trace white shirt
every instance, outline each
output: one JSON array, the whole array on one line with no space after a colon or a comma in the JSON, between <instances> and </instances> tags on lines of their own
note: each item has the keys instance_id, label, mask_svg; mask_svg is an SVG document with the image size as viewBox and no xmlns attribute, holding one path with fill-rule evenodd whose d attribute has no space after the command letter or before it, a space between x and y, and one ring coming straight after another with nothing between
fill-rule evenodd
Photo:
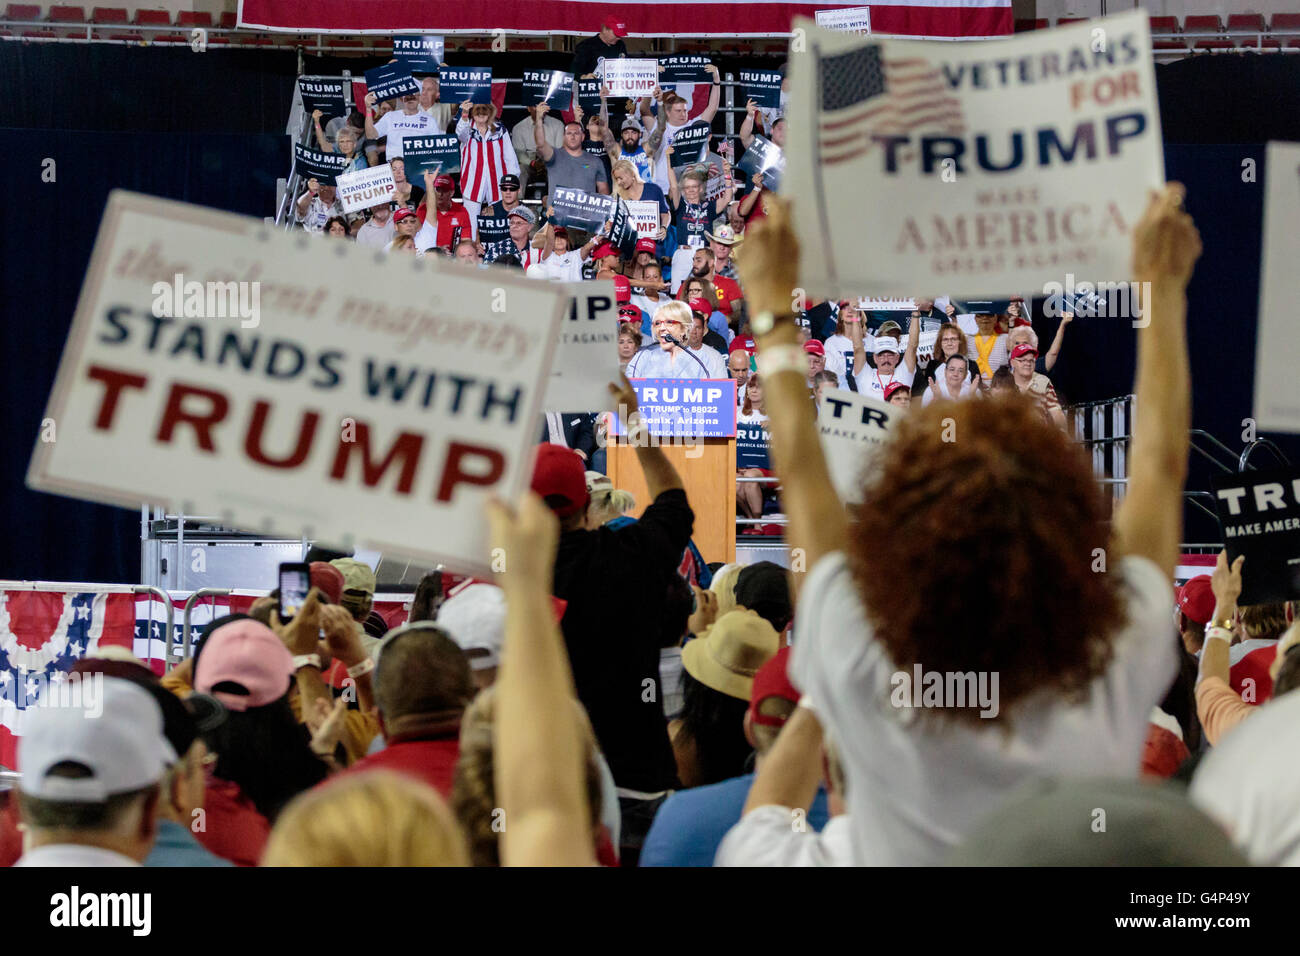
<instances>
[{"instance_id":1,"label":"white shirt","mask_svg":"<svg viewBox=\"0 0 1300 956\"><path fill-rule=\"evenodd\" d=\"M637 293L633 293L630 298L630 303L640 308L648 314L652 316L657 308L672 301L671 297L661 295L661 297L652 299L649 295Z\"/></svg>"},{"instance_id":2,"label":"white shirt","mask_svg":"<svg viewBox=\"0 0 1300 956\"><path fill-rule=\"evenodd\" d=\"M636 353L629 362L626 374L629 379L636 378L703 379L713 377L690 356L680 349L676 349L671 355L665 351L656 343Z\"/></svg>"},{"instance_id":3,"label":"white shirt","mask_svg":"<svg viewBox=\"0 0 1300 956\"><path fill-rule=\"evenodd\" d=\"M402 137L439 133L443 130L438 127L433 117L428 113L421 111L408 115L401 111L395 110L387 113L374 123L375 131L382 137L387 137L385 148L385 157L389 160L402 157Z\"/></svg>"},{"instance_id":4,"label":"white shirt","mask_svg":"<svg viewBox=\"0 0 1300 956\"><path fill-rule=\"evenodd\" d=\"M703 344L700 348L690 350L701 359L709 370L709 378L728 378L725 358L714 348Z\"/></svg>"},{"instance_id":5,"label":"white shirt","mask_svg":"<svg viewBox=\"0 0 1300 956\"><path fill-rule=\"evenodd\" d=\"M795 828L791 808L769 804L745 813L738 823L730 829L718 846L714 866L780 867L854 866L851 818L846 814L832 817L820 832L807 828Z\"/></svg>"},{"instance_id":6,"label":"white shirt","mask_svg":"<svg viewBox=\"0 0 1300 956\"><path fill-rule=\"evenodd\" d=\"M824 341L825 357L825 369L834 372L838 378L838 388L843 389L849 389L847 374L852 363L854 350L852 341L845 335L833 334Z\"/></svg>"},{"instance_id":7,"label":"white shirt","mask_svg":"<svg viewBox=\"0 0 1300 956\"><path fill-rule=\"evenodd\" d=\"M359 230L355 238L357 244L379 249L385 249L395 236L395 226L390 215L383 226L376 225L373 219L366 221Z\"/></svg>"},{"instance_id":8,"label":"white shirt","mask_svg":"<svg viewBox=\"0 0 1300 956\"><path fill-rule=\"evenodd\" d=\"M944 400L953 398L947 386L943 367L935 377L935 386ZM974 380L968 377L959 391L958 398L968 398L974 391ZM927 387L924 392L922 399L922 406L927 406L935 400L934 391Z\"/></svg>"},{"instance_id":9,"label":"white shirt","mask_svg":"<svg viewBox=\"0 0 1300 956\"><path fill-rule=\"evenodd\" d=\"M839 749L846 774L846 800L852 820L855 861L861 865L934 865L1019 785L1048 776L1106 776L1133 780L1137 776L1151 708L1163 697L1178 668L1171 609L1172 582L1153 562L1139 556L1126 557L1111 569L1121 577L1127 604L1126 624L1112 640L1113 658L1081 704L1067 704L1049 696L1026 702L1009 731L1000 719L979 727L951 721L932 729L911 709L891 704L895 666L874 635L842 551L822 557L806 576L793 643L789 678L816 702L822 722Z\"/></svg>"},{"instance_id":10,"label":"white shirt","mask_svg":"<svg viewBox=\"0 0 1300 956\"><path fill-rule=\"evenodd\" d=\"M304 215L298 218L305 231L316 233L323 232L324 227L330 218L344 216L341 204L337 198L332 204L326 204L318 194L312 198Z\"/></svg>"},{"instance_id":11,"label":"white shirt","mask_svg":"<svg viewBox=\"0 0 1300 956\"><path fill-rule=\"evenodd\" d=\"M115 851L100 847L76 844L49 844L27 851L12 865L16 867L93 867L97 868L116 867L140 867L141 863Z\"/></svg>"},{"instance_id":12,"label":"white shirt","mask_svg":"<svg viewBox=\"0 0 1300 956\"><path fill-rule=\"evenodd\" d=\"M894 382L898 382L911 387L913 383L914 371L908 371L905 361L900 357L899 363L892 374L882 374L879 370L869 366L854 373L858 388L858 392L883 401L884 397L884 388Z\"/></svg>"},{"instance_id":13,"label":"white shirt","mask_svg":"<svg viewBox=\"0 0 1300 956\"><path fill-rule=\"evenodd\" d=\"M653 175L653 182L660 187L666 198L669 192L668 172L669 160L666 147L671 145L673 136L692 121L688 120L688 123L681 126L675 126L670 123L666 124ZM657 120L652 121L643 119L643 125L648 122L646 137L656 128Z\"/></svg>"},{"instance_id":14,"label":"white shirt","mask_svg":"<svg viewBox=\"0 0 1300 956\"><path fill-rule=\"evenodd\" d=\"M529 277L545 278L550 280L572 282L582 281L582 259L579 250L571 250L563 254L553 253L545 259L529 267L527 271Z\"/></svg>"}]
</instances>

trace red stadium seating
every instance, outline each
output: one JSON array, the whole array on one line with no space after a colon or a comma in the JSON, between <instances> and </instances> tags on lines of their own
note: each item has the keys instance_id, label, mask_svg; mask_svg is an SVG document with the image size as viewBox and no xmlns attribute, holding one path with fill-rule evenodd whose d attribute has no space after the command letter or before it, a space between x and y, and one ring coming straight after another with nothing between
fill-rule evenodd
<instances>
[{"instance_id":1,"label":"red stadium seating","mask_svg":"<svg viewBox=\"0 0 1300 956\"><path fill-rule=\"evenodd\" d=\"M137 10L132 23L139 26L171 26L171 20L169 12L164 10Z\"/></svg>"},{"instance_id":2,"label":"red stadium seating","mask_svg":"<svg viewBox=\"0 0 1300 956\"><path fill-rule=\"evenodd\" d=\"M192 27L209 28L213 26L211 13L204 11L179 11L176 16L175 26L179 27L194 28Z\"/></svg>"},{"instance_id":3,"label":"red stadium seating","mask_svg":"<svg viewBox=\"0 0 1300 956\"><path fill-rule=\"evenodd\" d=\"M48 19L52 23L86 23L85 11L82 7L76 6L59 5L50 7Z\"/></svg>"},{"instance_id":4,"label":"red stadium seating","mask_svg":"<svg viewBox=\"0 0 1300 956\"><path fill-rule=\"evenodd\" d=\"M56 32L52 30L25 30L20 33L20 37L32 39L59 39L60 35Z\"/></svg>"},{"instance_id":5,"label":"red stadium seating","mask_svg":"<svg viewBox=\"0 0 1300 956\"><path fill-rule=\"evenodd\" d=\"M189 37L181 34L158 34L150 37L150 41L154 43L169 43L188 44L190 42Z\"/></svg>"},{"instance_id":6,"label":"red stadium seating","mask_svg":"<svg viewBox=\"0 0 1300 956\"><path fill-rule=\"evenodd\" d=\"M124 8L94 7L90 19L97 24L125 24L129 23L128 11Z\"/></svg>"},{"instance_id":7,"label":"red stadium seating","mask_svg":"<svg viewBox=\"0 0 1300 956\"><path fill-rule=\"evenodd\" d=\"M1191 33L1221 33L1225 30L1219 15L1187 15L1184 20L1184 32Z\"/></svg>"},{"instance_id":8,"label":"red stadium seating","mask_svg":"<svg viewBox=\"0 0 1300 956\"><path fill-rule=\"evenodd\" d=\"M1180 32L1179 20L1174 16L1153 16L1149 18L1150 22L1150 30L1153 35L1170 34L1176 34Z\"/></svg>"},{"instance_id":9,"label":"red stadium seating","mask_svg":"<svg viewBox=\"0 0 1300 956\"><path fill-rule=\"evenodd\" d=\"M1087 18L1070 17L1057 18L1056 25L1058 27L1085 22Z\"/></svg>"},{"instance_id":10,"label":"red stadium seating","mask_svg":"<svg viewBox=\"0 0 1300 956\"><path fill-rule=\"evenodd\" d=\"M142 42L143 36L138 33L112 33L107 38L112 41L133 42Z\"/></svg>"},{"instance_id":11,"label":"red stadium seating","mask_svg":"<svg viewBox=\"0 0 1300 956\"><path fill-rule=\"evenodd\" d=\"M1153 40L1153 51L1157 52L1162 51L1187 51L1187 43L1174 40Z\"/></svg>"},{"instance_id":12,"label":"red stadium seating","mask_svg":"<svg viewBox=\"0 0 1300 956\"><path fill-rule=\"evenodd\" d=\"M233 11L225 11L220 14L219 25L222 29L235 29L237 25L237 13Z\"/></svg>"},{"instance_id":13,"label":"red stadium seating","mask_svg":"<svg viewBox=\"0 0 1300 956\"><path fill-rule=\"evenodd\" d=\"M11 21L19 21L28 22L42 20L41 7L37 5L17 4L7 4L5 19Z\"/></svg>"},{"instance_id":14,"label":"red stadium seating","mask_svg":"<svg viewBox=\"0 0 1300 956\"><path fill-rule=\"evenodd\" d=\"M1274 13L1271 18L1270 28L1274 31L1293 30L1300 30L1300 13Z\"/></svg>"},{"instance_id":15,"label":"red stadium seating","mask_svg":"<svg viewBox=\"0 0 1300 956\"><path fill-rule=\"evenodd\" d=\"M1266 32L1264 17L1260 14L1233 14L1228 16L1227 33L1247 33L1254 34Z\"/></svg>"}]
</instances>

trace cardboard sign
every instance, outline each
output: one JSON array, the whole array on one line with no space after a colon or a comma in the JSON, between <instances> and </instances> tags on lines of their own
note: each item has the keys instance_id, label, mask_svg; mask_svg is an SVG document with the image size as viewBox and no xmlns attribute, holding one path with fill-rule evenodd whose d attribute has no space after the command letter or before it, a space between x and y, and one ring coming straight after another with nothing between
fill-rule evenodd
<instances>
[{"instance_id":1,"label":"cardboard sign","mask_svg":"<svg viewBox=\"0 0 1300 956\"><path fill-rule=\"evenodd\" d=\"M418 95L421 89L421 83L414 79L407 63L400 61L365 71L367 93L375 94L377 103L410 94Z\"/></svg>"},{"instance_id":2,"label":"cardboard sign","mask_svg":"<svg viewBox=\"0 0 1300 956\"><path fill-rule=\"evenodd\" d=\"M394 58L405 63L409 73L416 74L438 75L440 66L444 59L444 37L433 35L399 35L392 38Z\"/></svg>"},{"instance_id":3,"label":"cardboard sign","mask_svg":"<svg viewBox=\"0 0 1300 956\"><path fill-rule=\"evenodd\" d=\"M600 88L602 82L598 79L585 79L577 78L574 82L575 93L578 105L586 115L598 115L601 109Z\"/></svg>"},{"instance_id":4,"label":"cardboard sign","mask_svg":"<svg viewBox=\"0 0 1300 956\"><path fill-rule=\"evenodd\" d=\"M545 395L544 406L546 411L613 410L608 384L619 380L617 303L613 281L601 280L558 284L569 296L569 307L561 326L554 360Z\"/></svg>"},{"instance_id":5,"label":"cardboard sign","mask_svg":"<svg viewBox=\"0 0 1300 956\"><path fill-rule=\"evenodd\" d=\"M817 25L829 30L863 34L871 32L870 25L870 7L863 6L831 10L815 10L815 21Z\"/></svg>"},{"instance_id":6,"label":"cardboard sign","mask_svg":"<svg viewBox=\"0 0 1300 956\"><path fill-rule=\"evenodd\" d=\"M337 178L337 195L345 213L349 213L367 209L380 203L391 201L395 193L395 185L390 164L386 163L363 171L340 174Z\"/></svg>"},{"instance_id":7,"label":"cardboard sign","mask_svg":"<svg viewBox=\"0 0 1300 956\"><path fill-rule=\"evenodd\" d=\"M614 211L610 220L611 224L608 237L609 242L616 247L623 258L631 258L634 254L638 235L626 201L616 199Z\"/></svg>"},{"instance_id":8,"label":"cardboard sign","mask_svg":"<svg viewBox=\"0 0 1300 956\"><path fill-rule=\"evenodd\" d=\"M640 98L648 96L659 83L658 61L651 59L618 58L604 60L602 69L604 82L609 88L610 95Z\"/></svg>"},{"instance_id":9,"label":"cardboard sign","mask_svg":"<svg viewBox=\"0 0 1300 956\"><path fill-rule=\"evenodd\" d=\"M423 176L426 171L434 174L459 172L461 165L461 146L458 136L440 133L431 135L402 136L402 157L405 163L407 180L423 187Z\"/></svg>"},{"instance_id":10,"label":"cardboard sign","mask_svg":"<svg viewBox=\"0 0 1300 956\"><path fill-rule=\"evenodd\" d=\"M313 79L305 77L298 77L298 88L305 113L310 117L318 108L322 113L322 119L346 116L348 112L344 92L344 84L342 79Z\"/></svg>"},{"instance_id":11,"label":"cardboard sign","mask_svg":"<svg viewBox=\"0 0 1300 956\"><path fill-rule=\"evenodd\" d=\"M515 249L509 235L508 215L494 216L489 214L492 207L484 203L479 217L477 238L483 249L483 263L490 263L507 254L514 254Z\"/></svg>"},{"instance_id":12,"label":"cardboard sign","mask_svg":"<svg viewBox=\"0 0 1300 956\"><path fill-rule=\"evenodd\" d=\"M731 379L666 379L646 378L630 380L637 395L639 408L650 435L665 437L734 437L736 433L735 381ZM624 435L625 430L619 415L615 417L615 434Z\"/></svg>"},{"instance_id":13,"label":"cardboard sign","mask_svg":"<svg viewBox=\"0 0 1300 956\"><path fill-rule=\"evenodd\" d=\"M712 202L724 193L729 184L727 178L720 171L715 175L710 176L706 182L705 187L705 197L707 202Z\"/></svg>"},{"instance_id":14,"label":"cardboard sign","mask_svg":"<svg viewBox=\"0 0 1300 956\"><path fill-rule=\"evenodd\" d=\"M915 298L887 297L857 297L857 308L862 311L912 311L916 309Z\"/></svg>"},{"instance_id":15,"label":"cardboard sign","mask_svg":"<svg viewBox=\"0 0 1300 956\"><path fill-rule=\"evenodd\" d=\"M1253 409L1260 429L1300 434L1300 392L1295 383L1295 369L1300 366L1300 339L1295 330L1295 303L1300 296L1300 271L1295 266L1300 260L1300 238L1294 226L1300 219L1300 145L1287 143L1268 143L1265 172L1266 199L1264 213L1262 258Z\"/></svg>"},{"instance_id":16,"label":"cardboard sign","mask_svg":"<svg viewBox=\"0 0 1300 956\"><path fill-rule=\"evenodd\" d=\"M295 172L304 178L316 178L321 184L332 185L336 183L336 178L349 165L349 160L338 152L325 153L299 144L294 144L294 162Z\"/></svg>"},{"instance_id":17,"label":"cardboard sign","mask_svg":"<svg viewBox=\"0 0 1300 956\"><path fill-rule=\"evenodd\" d=\"M572 74L556 70L548 71L524 70L522 80L522 106L529 107L545 103L556 111L568 110L572 102L574 78Z\"/></svg>"},{"instance_id":18,"label":"cardboard sign","mask_svg":"<svg viewBox=\"0 0 1300 956\"><path fill-rule=\"evenodd\" d=\"M491 104L492 69L487 67L443 67L439 74L439 95L442 102L458 104L468 100L475 104Z\"/></svg>"},{"instance_id":19,"label":"cardboard sign","mask_svg":"<svg viewBox=\"0 0 1300 956\"><path fill-rule=\"evenodd\" d=\"M705 83L712 82L712 74L705 68L712 64L708 55L696 54L676 54L659 58L659 82L662 88L679 83Z\"/></svg>"},{"instance_id":20,"label":"cardboard sign","mask_svg":"<svg viewBox=\"0 0 1300 956\"><path fill-rule=\"evenodd\" d=\"M809 267L800 277L810 294L837 299L926 287L939 275L947 292L962 297L1004 294L1004 290L1058 287L1068 274L1091 283L1131 280L1132 229L1164 177L1160 125L1147 14L1139 10L1078 25L1020 34L993 42L925 44L867 38L820 28L803 18L793 26L806 32L808 56L791 57L790 112L801 120L790 128L788 194L798 197L797 233ZM880 228L860 228L868 219Z\"/></svg>"},{"instance_id":21,"label":"cardboard sign","mask_svg":"<svg viewBox=\"0 0 1300 956\"><path fill-rule=\"evenodd\" d=\"M753 174L762 173L764 188L775 192L779 190L786 167L786 158L782 149L774 143L759 134L754 134L750 146L735 168L744 174L747 185L752 182Z\"/></svg>"},{"instance_id":22,"label":"cardboard sign","mask_svg":"<svg viewBox=\"0 0 1300 956\"><path fill-rule=\"evenodd\" d=\"M707 155L712 132L709 122L698 121L684 127L672 135L671 146L673 151L670 157L671 165L676 169L703 161Z\"/></svg>"},{"instance_id":23,"label":"cardboard sign","mask_svg":"<svg viewBox=\"0 0 1300 956\"><path fill-rule=\"evenodd\" d=\"M736 464L738 469L752 468L771 469L770 452L770 434L766 420L760 422L738 419L736 427Z\"/></svg>"},{"instance_id":24,"label":"cardboard sign","mask_svg":"<svg viewBox=\"0 0 1300 956\"><path fill-rule=\"evenodd\" d=\"M487 573L490 568L483 506L491 494L511 499L527 487L544 391L568 297L552 284L399 257L385 257L349 244L303 242L253 219L115 190L110 196L47 410L59 425L57 442L37 442L27 479L33 489L136 508L147 500L184 513L220 516L221 525L304 538Z\"/></svg>"},{"instance_id":25,"label":"cardboard sign","mask_svg":"<svg viewBox=\"0 0 1300 956\"><path fill-rule=\"evenodd\" d=\"M738 105L744 105L746 100L753 100L760 109L780 110L781 106L781 87L784 79L779 71L759 70L740 70L738 74L738 81L743 88L744 98Z\"/></svg>"},{"instance_id":26,"label":"cardboard sign","mask_svg":"<svg viewBox=\"0 0 1300 956\"><path fill-rule=\"evenodd\" d=\"M558 225L575 227L588 232L598 232L603 230L605 221L612 220L619 202L613 195L588 193L579 189L567 187L555 187L550 200Z\"/></svg>"},{"instance_id":27,"label":"cardboard sign","mask_svg":"<svg viewBox=\"0 0 1300 956\"><path fill-rule=\"evenodd\" d=\"M900 409L882 401L848 390L826 389L818 414L818 425L823 449L833 484L841 502L858 503L862 501L864 469L888 439L892 420Z\"/></svg>"},{"instance_id":28,"label":"cardboard sign","mask_svg":"<svg viewBox=\"0 0 1300 956\"><path fill-rule=\"evenodd\" d=\"M638 238L656 238L660 228L660 209L659 202L640 200L638 201L626 201L629 218Z\"/></svg>"},{"instance_id":29,"label":"cardboard sign","mask_svg":"<svg viewBox=\"0 0 1300 956\"><path fill-rule=\"evenodd\" d=\"M1243 606L1300 599L1300 468L1213 476L1212 483L1229 562L1245 554L1242 570L1242 590L1237 603Z\"/></svg>"}]
</instances>

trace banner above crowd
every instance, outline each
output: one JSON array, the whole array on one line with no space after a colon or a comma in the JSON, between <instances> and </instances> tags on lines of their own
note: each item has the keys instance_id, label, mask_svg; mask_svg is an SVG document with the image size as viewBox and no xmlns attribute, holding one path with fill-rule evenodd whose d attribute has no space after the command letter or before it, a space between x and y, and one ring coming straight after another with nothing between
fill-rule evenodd
<instances>
[{"instance_id":1,"label":"banner above crowd","mask_svg":"<svg viewBox=\"0 0 1300 956\"><path fill-rule=\"evenodd\" d=\"M961 297L1059 285L1068 275L1094 283L1131 281L1132 228L1147 206L1149 192L1164 183L1163 154L1147 13L1140 11L982 44L914 44L825 30L804 19L794 25L807 44L807 55L791 57L785 189L795 199L795 222L806 266L802 280L811 294L837 298L923 287L941 277L946 290Z\"/></svg>"},{"instance_id":2,"label":"banner above crowd","mask_svg":"<svg viewBox=\"0 0 1300 956\"><path fill-rule=\"evenodd\" d=\"M474 4L429 3L418 0L239 0L239 27L285 32L370 34L428 32L443 34L595 34L606 8L581 0L536 0L525 5L508 0L485 0ZM789 37L793 16L813 17L819 10L844 10L844 2L751 2L731 0L702 4L677 3L670 0L634 0L617 5L618 16L626 22L629 37ZM1013 33L1012 0L893 0L867 5L872 33L913 38L966 39L1001 37Z\"/></svg>"}]
</instances>

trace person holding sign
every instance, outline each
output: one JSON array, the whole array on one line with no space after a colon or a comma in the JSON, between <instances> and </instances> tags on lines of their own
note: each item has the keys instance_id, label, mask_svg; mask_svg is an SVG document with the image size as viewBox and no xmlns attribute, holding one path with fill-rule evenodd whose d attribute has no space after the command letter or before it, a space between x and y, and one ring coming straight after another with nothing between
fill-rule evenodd
<instances>
[{"instance_id":1,"label":"person holding sign","mask_svg":"<svg viewBox=\"0 0 1300 956\"><path fill-rule=\"evenodd\" d=\"M759 105L752 99L748 99L746 106L746 117L741 126L738 133L743 148L749 150L754 140L754 127ZM783 150L785 146L786 136L786 121L784 116L779 116L771 123L768 139Z\"/></svg>"},{"instance_id":2,"label":"person holding sign","mask_svg":"<svg viewBox=\"0 0 1300 956\"><path fill-rule=\"evenodd\" d=\"M986 313L976 314L977 333L970 337L968 357L977 363L979 372L985 386L991 385L994 372L1008 364L1009 354L1006 334L998 332L996 326L997 316Z\"/></svg>"},{"instance_id":3,"label":"person holding sign","mask_svg":"<svg viewBox=\"0 0 1300 956\"><path fill-rule=\"evenodd\" d=\"M535 145L535 126L540 123L544 126L544 137L554 150L563 146L564 124L553 116L546 116L544 120L537 118L537 106L530 106L526 108L527 115L512 128L511 139L517 154L521 169L519 176L524 187L528 181L542 174L545 162L539 158Z\"/></svg>"},{"instance_id":4,"label":"person holding sign","mask_svg":"<svg viewBox=\"0 0 1300 956\"><path fill-rule=\"evenodd\" d=\"M1128 492L1107 528L1107 503L1080 448L1025 402L998 400L935 404L900 423L878 454L853 526L835 494L817 426L808 418L806 385L790 305L790 289L803 286L789 204L777 198L740 262L758 343L790 546L802 548L810 571L800 577L790 677L815 703L853 784L847 792L855 862L861 865L927 865L940 860L1017 786L1079 771L1130 778L1136 775L1151 712L1178 672L1177 648L1170 632L1171 581L1178 558L1191 403L1186 336L1186 287L1200 250L1199 235L1182 208L1183 188L1173 183L1153 198L1133 232L1133 275L1152 286L1150 325L1139 333L1136 391L1141 414L1132 437ZM918 706L910 680L923 669L933 674L997 673L996 706L941 698L923 721L890 711ZM790 823L757 813L779 788L759 770L742 819L727 840L757 852ZM955 545L979 548L979 560L934 562L932 533L934 528L967 529ZM998 588L990 585L990 567L1015 569ZM1109 573L1097 574L1096 556L1105 554ZM883 710L881 687L895 688Z\"/></svg>"},{"instance_id":5,"label":"person holding sign","mask_svg":"<svg viewBox=\"0 0 1300 956\"><path fill-rule=\"evenodd\" d=\"M687 342L693 321L691 310L685 302L674 301L658 307L653 316L651 326L654 343L644 348L630 361L628 366L629 378L702 379L727 376L714 374L701 358L688 349Z\"/></svg>"},{"instance_id":6,"label":"person holding sign","mask_svg":"<svg viewBox=\"0 0 1300 956\"><path fill-rule=\"evenodd\" d=\"M322 231L328 221L335 217L343 216L342 204L337 199L336 188L333 184L323 185L315 177L308 179L306 191L296 201L297 220L307 232L318 233Z\"/></svg>"},{"instance_id":7,"label":"person holding sign","mask_svg":"<svg viewBox=\"0 0 1300 956\"><path fill-rule=\"evenodd\" d=\"M671 217L671 211L662 191L655 183L642 182L637 176L635 165L630 160L620 159L612 165L612 176L615 187L614 193L617 198L626 201L644 201L657 203L659 210L660 229L654 238L656 242L660 242L666 237Z\"/></svg>"},{"instance_id":8,"label":"person holding sign","mask_svg":"<svg viewBox=\"0 0 1300 956\"><path fill-rule=\"evenodd\" d=\"M647 143L647 152L656 157L653 181L665 192L669 189L668 175L669 159L665 147L672 145L674 135L690 123L689 105L683 97L657 87L652 93L652 98L659 101L657 121L650 111L651 98L642 99L640 106L643 127L653 129ZM708 104L695 120L711 124L719 109L721 85L720 76L717 65L709 64L705 68L713 78Z\"/></svg>"},{"instance_id":9,"label":"person holding sign","mask_svg":"<svg viewBox=\"0 0 1300 956\"><path fill-rule=\"evenodd\" d=\"M321 123L323 112L317 108L312 114L315 134L320 150L325 153L338 152L348 160L348 165L340 172L360 172L369 168L367 158L358 148L358 134L356 129L349 125L342 125L335 135L336 151L335 144L331 143L326 135Z\"/></svg>"},{"instance_id":10,"label":"person holding sign","mask_svg":"<svg viewBox=\"0 0 1300 956\"><path fill-rule=\"evenodd\" d=\"M402 138L406 136L425 134L437 131L434 119L428 114L420 110L418 93L411 93L401 97L402 112L392 111L377 119L375 93L367 93L365 100L365 134L367 138L377 140L386 136L385 159L390 161L403 155Z\"/></svg>"},{"instance_id":11,"label":"person holding sign","mask_svg":"<svg viewBox=\"0 0 1300 956\"><path fill-rule=\"evenodd\" d=\"M569 71L575 77L589 77L596 74L604 60L627 57L627 49L623 39L627 34L626 24L620 15L610 13L603 17L599 34L588 37L576 45L575 52Z\"/></svg>"},{"instance_id":12,"label":"person holding sign","mask_svg":"<svg viewBox=\"0 0 1300 956\"><path fill-rule=\"evenodd\" d=\"M1012 352L1010 366L1014 383L1019 392L1032 400L1045 418L1063 429L1066 425L1066 421L1053 385L1046 376L1033 370L1039 354L1035 348L1026 344L1016 345Z\"/></svg>"},{"instance_id":13,"label":"person holding sign","mask_svg":"<svg viewBox=\"0 0 1300 956\"><path fill-rule=\"evenodd\" d=\"M426 200L417 211L417 217L424 213L424 222L415 237L417 252L423 253L433 248L450 250L453 242L453 235L459 230L459 236L469 237L472 232L470 217L466 207L451 201L455 183L450 175L435 175L427 169L424 173ZM435 197L434 216L428 216L427 197L431 195Z\"/></svg>"},{"instance_id":14,"label":"person holding sign","mask_svg":"<svg viewBox=\"0 0 1300 956\"><path fill-rule=\"evenodd\" d=\"M462 143L460 182L462 199L476 234L479 213L483 204L495 204L501 200L500 177L505 174L520 175L520 168L513 144L504 126L497 121L496 107L490 103L479 105L467 100L461 103L461 117L456 126L456 134Z\"/></svg>"},{"instance_id":15,"label":"person holding sign","mask_svg":"<svg viewBox=\"0 0 1300 956\"><path fill-rule=\"evenodd\" d=\"M548 200L553 200L556 187L575 188L590 194L609 194L609 184L601 161L585 152L583 148L584 134L582 124L576 121L565 124L563 146L554 150L544 137L542 125L534 124L536 150L546 166L548 178ZM549 108L546 104L540 104L536 109L536 115L544 120Z\"/></svg>"},{"instance_id":16,"label":"person holding sign","mask_svg":"<svg viewBox=\"0 0 1300 956\"><path fill-rule=\"evenodd\" d=\"M747 378L740 414L737 419L737 478L769 478L773 476L769 454L768 416L765 407L763 388L758 372L752 372ZM776 496L775 486L754 481L736 482L737 505L747 519L761 518L765 498ZM746 525L743 534L762 534L761 526ZM755 433L762 437L754 438Z\"/></svg>"}]
</instances>

